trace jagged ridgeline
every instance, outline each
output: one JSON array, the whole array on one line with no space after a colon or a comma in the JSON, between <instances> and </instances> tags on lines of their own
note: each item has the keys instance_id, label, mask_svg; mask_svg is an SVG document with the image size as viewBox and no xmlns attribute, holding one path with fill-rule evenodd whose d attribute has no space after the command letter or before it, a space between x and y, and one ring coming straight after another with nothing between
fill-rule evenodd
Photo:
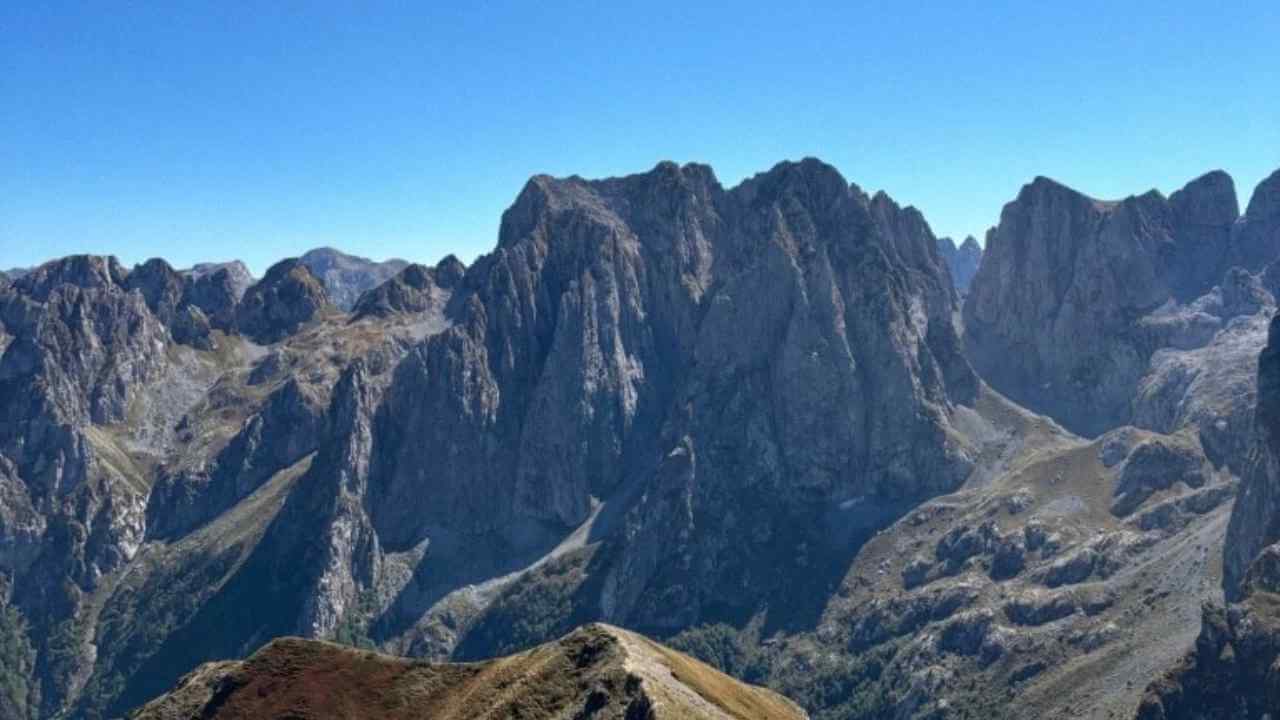
<instances>
[{"instance_id":1,"label":"jagged ridgeline","mask_svg":"<svg viewBox=\"0 0 1280 720\"><path fill-rule=\"evenodd\" d=\"M1144 689L1194 643L1201 602L1220 595L1222 542L1239 476L1250 467L1257 359L1274 306L1278 175L1261 185L1240 219L1230 178L1213 173L1174 194L1103 203L1039 179L1006 208L983 253L970 241L949 255L918 211L863 191L817 160L782 164L726 190L707 166L664 163L643 174L601 181L533 177L502 219L497 248L467 267L451 256L432 266L367 261L326 249L277 263L256 282L236 263L180 271L157 259L127 271L110 257L64 257L0 284L0 557L5 603L0 619L0 717L115 717L161 694L203 662L248 657L278 636L299 635L436 660L473 660L525 650L598 620L650 634L739 678L783 691L818 718L1133 713ZM962 306L957 281L979 261ZM1110 347L1124 367L1099 366Z\"/></svg>"}]
</instances>

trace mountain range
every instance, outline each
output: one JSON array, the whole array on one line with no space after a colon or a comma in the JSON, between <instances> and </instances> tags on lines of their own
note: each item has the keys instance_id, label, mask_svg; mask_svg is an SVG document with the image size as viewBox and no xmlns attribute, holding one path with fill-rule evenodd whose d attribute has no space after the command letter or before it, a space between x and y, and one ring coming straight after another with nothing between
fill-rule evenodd
<instances>
[{"instance_id":1,"label":"mountain range","mask_svg":"<svg viewBox=\"0 0 1280 720\"><path fill-rule=\"evenodd\" d=\"M612 710L655 692L707 694L670 663L687 656L792 698L813 717L1256 717L1277 704L1272 609L1280 512L1271 402L1280 400L1269 333L1280 283L1280 171L1262 182L1241 214L1231 177L1215 170L1167 197L1153 191L1112 203L1036 177L1002 211L983 248L936 239L921 212L851 183L822 161L786 162L727 189L706 165L662 163L646 173L602 180L533 176L502 217L496 249L466 266L451 255L432 266L362 260L327 249L279 262L256 280L238 262L176 270L159 258L127 270L111 256L60 257L0 285L0 717L118 717L147 703L141 717L186 717L227 687L225 718L261 712L245 692L283 661L348 667L362 678L423 671L451 679L486 666L439 664L543 652L563 663L566 641L642 649L676 677L600 698ZM584 668L575 708L623 662L615 657ZM280 636L299 636L429 660L418 664ZM565 691L544 678L525 686L530 696ZM438 687L441 706L457 697L449 681ZM500 698L483 711L513 717Z\"/></svg>"}]
</instances>

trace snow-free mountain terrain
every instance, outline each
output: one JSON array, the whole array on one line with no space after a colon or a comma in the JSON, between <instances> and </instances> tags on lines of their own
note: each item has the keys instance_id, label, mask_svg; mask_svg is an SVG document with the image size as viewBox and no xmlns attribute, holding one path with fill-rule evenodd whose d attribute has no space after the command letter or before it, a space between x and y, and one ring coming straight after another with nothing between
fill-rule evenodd
<instances>
[{"instance_id":1,"label":"snow-free mountain terrain","mask_svg":"<svg viewBox=\"0 0 1280 720\"><path fill-rule=\"evenodd\" d=\"M939 238L938 243L940 252L949 270L955 288L962 295L966 294L981 262L983 249L973 236L967 236L959 246L949 237Z\"/></svg>"},{"instance_id":2,"label":"snow-free mountain terrain","mask_svg":"<svg viewBox=\"0 0 1280 720\"><path fill-rule=\"evenodd\" d=\"M405 268L410 263L396 259L379 262L356 256L349 255L332 248L325 247L312 250L299 257L299 262L307 267L316 278L325 286L329 299L339 308L349 311L363 293L384 283Z\"/></svg>"},{"instance_id":3,"label":"snow-free mountain terrain","mask_svg":"<svg viewBox=\"0 0 1280 720\"><path fill-rule=\"evenodd\" d=\"M1129 717L1152 709L1173 682L1207 700L1232 693L1196 674L1203 602L1255 602L1273 532L1266 480L1258 365L1280 288L1280 172L1261 184L1241 216L1230 177L1212 172L1166 199L1155 192L1107 203L1038 177L1005 207L965 295L921 212L850 184L833 168L813 159L782 164L729 189L706 166L663 163L643 174L597 181L533 177L503 216L496 249L466 267L451 255L433 266L406 264L342 300L356 281L303 258L282 260L247 288L232 266L178 272L159 259L128 269L109 256L62 257L0 287L0 718L116 717L163 694L203 663L218 661L147 711L160 718L208 679L249 671L285 651L358 660L361 654L274 637L298 635L436 661L489 659L549 643L595 621L628 628L798 702L814 717ZM370 655L390 671L413 666ZM1231 511L1238 492L1257 500Z\"/></svg>"},{"instance_id":4,"label":"snow-free mountain terrain","mask_svg":"<svg viewBox=\"0 0 1280 720\"><path fill-rule=\"evenodd\" d=\"M304 717L316 720L374 717L384 720L430 717L439 720L468 720L594 718L601 720L802 720L808 716L795 704L768 690L743 684L689 657L619 628L596 624L578 630L558 640L512 656L472 664L444 664L406 660L316 641L291 638L275 640L244 661L211 663L194 671L172 692L146 705L134 720L187 720L194 717L216 720Z\"/></svg>"}]
</instances>

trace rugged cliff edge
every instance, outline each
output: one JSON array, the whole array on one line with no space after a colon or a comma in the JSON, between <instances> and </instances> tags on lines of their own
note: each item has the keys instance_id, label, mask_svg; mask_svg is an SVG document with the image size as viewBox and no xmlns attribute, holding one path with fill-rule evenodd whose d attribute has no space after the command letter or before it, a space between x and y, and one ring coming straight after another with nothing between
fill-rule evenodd
<instances>
[{"instance_id":1,"label":"rugged cliff edge","mask_svg":"<svg viewBox=\"0 0 1280 720\"><path fill-rule=\"evenodd\" d=\"M821 717L1070 714L1099 717L1135 706L1144 687L1194 642L1201 602L1220 598L1221 544L1238 477L1246 469L1257 364L1280 270L1202 270L1217 241L1265 255L1266 211L1221 228L1234 209L1215 174L1171 198L1133 201L1198 221L1152 275L1169 298L1127 327L1157 338L1131 388L1126 425L1086 439L1016 405L979 380L962 351L954 289L936 240L920 212L863 192L823 162L785 163L727 190L706 166L663 163L646 173L604 180L533 177L503 217L497 249L473 262L407 266L342 311L306 263L284 260L248 289L230 267L183 273L158 260L127 270L109 258L61 258L0 286L0 579L0 715L19 717L114 717L160 693L204 661L248 656L279 635L302 635L432 659L479 659L530 648L597 620L639 629L745 679L782 690ZM1006 246L1056 250L1038 221L1005 227ZM1104 316L1129 312L1122 295L1101 294L1087 308ZM1116 225L1115 246L1142 255L1144 234Z\"/></svg>"},{"instance_id":2,"label":"rugged cliff edge","mask_svg":"<svg viewBox=\"0 0 1280 720\"><path fill-rule=\"evenodd\" d=\"M1256 452L1232 515L1225 548L1224 584L1230 605L1207 604L1203 610L1201 632L1193 651L1165 677L1150 686L1137 714L1140 720L1253 720L1272 716L1280 707L1280 314L1272 322L1268 342L1258 364L1259 395L1256 419Z\"/></svg>"},{"instance_id":3,"label":"rugged cliff edge","mask_svg":"<svg viewBox=\"0 0 1280 720\"><path fill-rule=\"evenodd\" d=\"M598 624L583 627L560 639L515 655L475 664L440 664L407 660L320 642L288 638L275 640L244 661L211 663L191 673L171 692L151 702L132 715L133 720L186 720L193 717L217 720L304 716L313 720L364 718L384 719L429 717L441 720L475 720L519 717L531 720L588 716L602 720L801 720L808 717L797 705L771 691L741 683L702 663L625 630Z\"/></svg>"},{"instance_id":4,"label":"rugged cliff edge","mask_svg":"<svg viewBox=\"0 0 1280 720\"><path fill-rule=\"evenodd\" d=\"M749 613L767 597L791 595L799 558L846 554L849 538L832 537L824 519L837 504L861 497L872 503L915 501L958 486L970 469L969 449L949 425L953 404L971 399L976 385L951 324L952 298L932 238L919 214L854 190L829 166L811 160L784 164L726 192L706 167L664 164L643 175L596 182L535 177L503 218L498 250L471 265L451 301L452 326L417 347L385 383L352 383L350 435L338 440L352 454L318 460L314 473L352 478L353 503L335 506L326 534L366 538L317 556L303 630L330 633L365 593L382 597L376 626L402 633L438 605L441 575L429 571L433 561L454 568L452 544L466 537L467 571L500 575L513 558L569 554L584 545L575 527L606 544L577 611L648 629L677 627L709 617ZM491 651L496 626L485 625L470 641L473 652ZM412 564L400 571L380 564L380 553ZM407 554L425 543L439 551L419 559Z\"/></svg>"},{"instance_id":5,"label":"rugged cliff edge","mask_svg":"<svg viewBox=\"0 0 1280 720\"><path fill-rule=\"evenodd\" d=\"M1159 369L1160 351L1186 351L1204 346L1236 317L1255 314L1258 306L1230 302L1231 287L1222 282L1232 267L1256 274L1275 259L1280 233L1268 200L1280 180L1274 175L1259 186L1244 218L1240 218L1232 179L1220 171L1200 177L1166 199L1155 191L1116 202L1098 201L1043 177L1029 184L1003 210L999 225L990 233L982 262L963 308L967 354L985 380L1017 402L1051 416L1075 432L1091 436L1145 419L1137 393Z\"/></svg>"}]
</instances>

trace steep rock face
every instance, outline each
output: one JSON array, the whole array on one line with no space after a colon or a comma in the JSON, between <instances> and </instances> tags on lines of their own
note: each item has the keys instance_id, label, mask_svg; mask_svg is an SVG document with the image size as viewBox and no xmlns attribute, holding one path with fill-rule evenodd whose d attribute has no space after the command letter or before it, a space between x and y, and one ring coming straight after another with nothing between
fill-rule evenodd
<instances>
[{"instance_id":1,"label":"steep rock face","mask_svg":"<svg viewBox=\"0 0 1280 720\"><path fill-rule=\"evenodd\" d=\"M297 638L276 640L243 662L210 663L184 678L177 688L140 709L136 720L186 720L191 717L225 720L285 716L304 712L313 719L345 718L355 711L375 712L382 718L416 718L425 715L443 720L521 717L533 720L574 717L612 720L802 720L808 716L793 703L771 691L741 683L693 659L624 630L594 624L527 652L478 664L455 665L415 662Z\"/></svg>"},{"instance_id":2,"label":"steep rock face","mask_svg":"<svg viewBox=\"0 0 1280 720\"><path fill-rule=\"evenodd\" d=\"M1258 396L1255 437L1256 450L1231 517L1224 552L1224 587L1230 604L1226 608L1208 603L1203 610L1200 636L1194 650L1164 678L1150 685L1136 716L1142 720L1159 720L1224 718L1246 720L1266 717L1280 706L1280 315L1272 321L1268 342L1258 362Z\"/></svg>"},{"instance_id":3,"label":"steep rock face","mask_svg":"<svg viewBox=\"0 0 1280 720\"><path fill-rule=\"evenodd\" d=\"M1266 302L1258 292L1253 303L1240 300L1236 288L1245 276L1226 273L1233 264L1256 273L1273 259L1260 252L1244 257L1231 252L1240 231L1233 185L1226 173L1212 172L1192 182L1166 200L1154 192L1116 202L1099 202L1042 177L1023 188L1017 199L1005 207L964 306L967 350L976 369L995 387L1026 406L1049 414L1072 430L1091 436L1135 420L1134 392L1153 370L1152 359L1163 348L1191 350L1208 345L1233 317L1256 314Z\"/></svg>"},{"instance_id":4,"label":"steep rock face","mask_svg":"<svg viewBox=\"0 0 1280 720\"><path fill-rule=\"evenodd\" d=\"M12 289L12 280L6 275L0 272L0 357L11 340L11 336L5 326L5 319L3 309L7 304L7 298Z\"/></svg>"},{"instance_id":5,"label":"steep rock face","mask_svg":"<svg viewBox=\"0 0 1280 720\"><path fill-rule=\"evenodd\" d=\"M5 325L14 336L0 359L0 517L5 518L0 549L0 572L6 584L6 600L27 614L44 620L35 639L46 642L51 634L59 638L59 652L40 653L31 671L32 686L46 690L32 694L42 716L54 712L69 688L72 692L84 681L85 661L76 633L54 622L73 622L82 611L81 600L107 575L131 559L142 539L145 492L116 460L118 449L110 433L89 428L90 424L111 426L129 421L133 395L166 372L166 329L149 311L141 294L124 290L125 273L113 258L78 256L46 264L25 277L3 298Z\"/></svg>"},{"instance_id":6,"label":"steep rock face","mask_svg":"<svg viewBox=\"0 0 1280 720\"><path fill-rule=\"evenodd\" d=\"M364 292L381 285L409 266L406 261L395 259L379 262L346 254L332 248L319 248L303 254L299 259L324 286L331 301L342 310L349 311Z\"/></svg>"},{"instance_id":7,"label":"steep rock face","mask_svg":"<svg viewBox=\"0 0 1280 720\"><path fill-rule=\"evenodd\" d=\"M45 263L15 280L15 286L25 295L38 302L44 302L54 290L67 284L87 290L97 290L123 287L128 273L113 255L107 257L84 255L76 255Z\"/></svg>"},{"instance_id":8,"label":"steep rock face","mask_svg":"<svg viewBox=\"0 0 1280 720\"><path fill-rule=\"evenodd\" d=\"M1241 495L1229 530L1224 561L1224 585L1230 598L1240 598L1247 572L1264 548L1280 541L1280 314L1271 321L1267 344L1258 361L1258 397L1254 438L1257 449L1254 462L1241 489Z\"/></svg>"},{"instance_id":9,"label":"steep rock face","mask_svg":"<svg viewBox=\"0 0 1280 720\"><path fill-rule=\"evenodd\" d=\"M172 322L183 299L185 287L184 278L165 261L159 258L154 258L136 267L128 275L125 284L127 290L138 290L142 295L148 307L161 322L167 325Z\"/></svg>"},{"instance_id":10,"label":"steep rock face","mask_svg":"<svg viewBox=\"0 0 1280 720\"><path fill-rule=\"evenodd\" d=\"M171 434L153 443L106 442L112 467L129 469L135 518L146 508L143 545L80 598L81 659L49 687L48 708L76 717L115 717L209 658L247 656L276 634L299 633L434 657L473 658L532 645L599 618L651 630L737 673L784 688L832 714L947 715L947 707L1017 716L1022 698L1046 716L1066 712L1061 687L1088 684L1090 698L1122 697L1128 711L1151 676L1147 642L1172 659L1194 635L1194 612L1219 584L1203 558L1221 537L1234 480L1210 458L1230 441L1203 428L1236 421L1205 388L1219 383L1213 355L1270 305L1264 279L1237 272L1169 312L1141 316L1169 345L1138 409L1159 432L1127 428L1087 442L1009 403L976 380L952 325L956 300L936 241L919 212L863 193L817 160L785 164L726 191L705 166L663 164L645 174L606 181L534 177L503 219L499 247L467 269L453 259L365 293L376 313L351 318L320 310L266 349L230 335L216 354L168 345L153 357L214 364L190 401L155 403L131 411ZM45 516L25 484L10 484L0 516L0 546L16 566L52 546ZM245 294L255 318L279 300L292 318L286 285L320 286L303 268ZM1098 679L1118 666L1136 681L1127 691ZM37 649L61 640L33 624L30 637ZM82 432L96 444L122 429L109 424ZM126 390L185 385L164 374ZM140 288L131 300L165 337ZM28 617L48 618L47 606L30 605Z\"/></svg>"},{"instance_id":11,"label":"steep rock face","mask_svg":"<svg viewBox=\"0 0 1280 720\"><path fill-rule=\"evenodd\" d=\"M949 237L939 238L939 251L946 263L956 290L962 295L967 294L970 284L981 262L983 249L973 236L967 236L959 246Z\"/></svg>"},{"instance_id":12,"label":"steep rock face","mask_svg":"<svg viewBox=\"0 0 1280 720\"><path fill-rule=\"evenodd\" d=\"M161 471L149 496L147 511L147 532L150 537L170 537L187 531L220 514L257 489L275 473L296 463L315 449L323 427L324 412L328 399L325 389L291 378L271 394L261 408L244 422L240 429L208 466Z\"/></svg>"},{"instance_id":13,"label":"steep rock face","mask_svg":"<svg viewBox=\"0 0 1280 720\"><path fill-rule=\"evenodd\" d=\"M498 251L475 262L454 292L452 326L422 344L395 370L386 393L335 395L334 406L366 406L348 439L328 443L351 452L317 459L313 473L347 478L357 501L328 505L331 550L310 565L316 601L301 631L326 636L368 593L387 594L379 626L394 628L417 619L440 597L431 563L449 562L446 548L412 561L411 576L393 582L371 549L398 556L466 539L468 568L484 568L563 541L607 504L592 532L609 541L599 554L598 585L579 608L589 616L656 628L748 613L766 597L784 596L800 564L845 554L863 531L829 530L825 517L837 503L906 504L958 486L971 468L970 450L949 425L953 404L970 401L977 387L951 323L954 299L932 235L918 212L852 189L832 168L813 160L783 164L727 192L704 166L663 164L644 175L594 182L536 177L503 217ZM482 621L468 652L493 651L487 639L505 620Z\"/></svg>"},{"instance_id":14,"label":"steep rock face","mask_svg":"<svg viewBox=\"0 0 1280 720\"><path fill-rule=\"evenodd\" d=\"M129 274L125 283L126 289L139 291L151 312L160 322L168 327L175 342L211 350L213 342L209 335L212 328L204 309L193 303L195 296L191 291L193 279L176 271L163 259L155 258L134 268ZM217 309L215 305L210 305L211 310Z\"/></svg>"},{"instance_id":15,"label":"steep rock face","mask_svg":"<svg viewBox=\"0 0 1280 720\"><path fill-rule=\"evenodd\" d=\"M236 323L237 305L248 288L242 286L243 278L237 275L232 267L218 267L206 272L189 274L184 299L187 306L198 309L205 317L211 327L226 331L234 330Z\"/></svg>"},{"instance_id":16,"label":"steep rock face","mask_svg":"<svg viewBox=\"0 0 1280 720\"><path fill-rule=\"evenodd\" d=\"M1231 240L1232 245L1228 263L1254 269L1274 261L1280 254L1280 169L1257 185L1242 219L1233 229Z\"/></svg>"},{"instance_id":17,"label":"steep rock face","mask_svg":"<svg viewBox=\"0 0 1280 720\"><path fill-rule=\"evenodd\" d=\"M1280 247L1272 256L1253 259L1240 257L1232 258L1227 249L1239 215L1239 207L1233 180L1224 171L1213 171L1192 181L1169 197L1174 245L1169 271L1175 296L1183 300L1197 295L1218 282L1223 272L1234 265L1256 271L1280 255Z\"/></svg>"},{"instance_id":18,"label":"steep rock face","mask_svg":"<svg viewBox=\"0 0 1280 720\"><path fill-rule=\"evenodd\" d=\"M331 306L324 287L299 259L283 260L271 267L261 280L248 289L235 309L236 325L240 332L264 344L276 342L294 333L304 324L320 316Z\"/></svg>"}]
</instances>

